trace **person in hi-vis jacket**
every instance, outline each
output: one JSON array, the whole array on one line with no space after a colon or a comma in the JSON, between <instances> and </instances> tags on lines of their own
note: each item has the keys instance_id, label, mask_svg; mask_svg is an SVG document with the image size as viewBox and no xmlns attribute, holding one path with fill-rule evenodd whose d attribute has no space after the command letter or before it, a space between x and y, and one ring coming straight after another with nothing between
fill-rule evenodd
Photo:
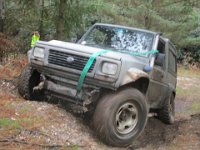
<instances>
[{"instance_id":1,"label":"person in hi-vis jacket","mask_svg":"<svg viewBox=\"0 0 200 150\"><path fill-rule=\"evenodd\" d=\"M32 48L39 39L40 39L40 35L38 31L34 31L33 34L31 42L31 46Z\"/></svg>"}]
</instances>

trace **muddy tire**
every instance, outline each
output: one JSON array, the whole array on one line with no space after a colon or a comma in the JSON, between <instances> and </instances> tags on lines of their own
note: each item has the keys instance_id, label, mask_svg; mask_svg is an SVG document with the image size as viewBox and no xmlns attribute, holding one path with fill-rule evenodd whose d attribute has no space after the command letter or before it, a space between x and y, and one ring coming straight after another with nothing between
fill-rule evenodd
<instances>
[{"instance_id":1,"label":"muddy tire","mask_svg":"<svg viewBox=\"0 0 200 150\"><path fill-rule=\"evenodd\" d=\"M33 91L33 87L37 86L39 84L40 80L40 73L36 72L38 71L31 70L33 69L29 66L31 65L26 65L21 74L18 81L18 91L20 95L24 98L28 100L40 100L41 98L41 93L35 92Z\"/></svg>"},{"instance_id":2,"label":"muddy tire","mask_svg":"<svg viewBox=\"0 0 200 150\"><path fill-rule=\"evenodd\" d=\"M97 105L96 109L93 116L93 122L94 128L99 137L106 143L109 145L121 147L127 146L132 144L133 142L139 135L143 130L147 122L148 110L147 104L144 96L141 92L136 89L130 88L129 88L103 96Z\"/></svg>"},{"instance_id":3,"label":"muddy tire","mask_svg":"<svg viewBox=\"0 0 200 150\"><path fill-rule=\"evenodd\" d=\"M173 93L171 93L171 95L169 97L165 102L163 108L158 111L158 119L159 119L163 122L167 124L173 124L175 120L175 104L174 100L175 98Z\"/></svg>"}]
</instances>

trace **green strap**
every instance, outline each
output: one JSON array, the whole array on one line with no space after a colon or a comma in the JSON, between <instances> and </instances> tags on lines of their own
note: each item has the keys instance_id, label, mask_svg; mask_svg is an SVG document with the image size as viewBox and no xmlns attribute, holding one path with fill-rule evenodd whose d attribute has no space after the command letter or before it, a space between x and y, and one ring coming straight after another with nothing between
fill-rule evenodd
<instances>
[{"instance_id":1,"label":"green strap","mask_svg":"<svg viewBox=\"0 0 200 150\"><path fill-rule=\"evenodd\" d=\"M85 77L93 63L96 57L104 53L105 53L109 52L107 50L103 50L92 54L86 64L80 76L76 90L77 90L77 94L78 93L80 92L83 85L83 84Z\"/></svg>"},{"instance_id":2,"label":"green strap","mask_svg":"<svg viewBox=\"0 0 200 150\"><path fill-rule=\"evenodd\" d=\"M81 74L76 88L77 92L77 94L81 91L85 77L93 63L96 57L104 53L110 52L107 50L103 50L92 54L86 64ZM150 54L158 53L158 50L153 50L146 52L141 52L143 53L139 52L131 52L130 55L135 56L141 56L145 55Z\"/></svg>"},{"instance_id":3,"label":"green strap","mask_svg":"<svg viewBox=\"0 0 200 150\"><path fill-rule=\"evenodd\" d=\"M130 55L137 56L141 56L145 55L154 54L160 52L157 50L150 50L152 51L144 52L131 52Z\"/></svg>"}]
</instances>

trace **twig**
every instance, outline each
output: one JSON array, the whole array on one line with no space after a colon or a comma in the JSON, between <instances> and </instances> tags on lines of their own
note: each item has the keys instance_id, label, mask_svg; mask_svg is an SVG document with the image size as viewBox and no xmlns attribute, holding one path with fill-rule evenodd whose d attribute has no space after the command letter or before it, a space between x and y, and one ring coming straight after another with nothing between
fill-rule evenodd
<instances>
[{"instance_id":1,"label":"twig","mask_svg":"<svg viewBox=\"0 0 200 150\"><path fill-rule=\"evenodd\" d=\"M8 138L6 139L0 139L0 142L4 143L9 142L9 143L12 142L23 144L27 145L38 146L48 148L63 147L75 147L73 146L82 147L87 147L83 145L61 145L55 144L55 145L41 144L33 143L21 140L17 140L12 138Z\"/></svg>"}]
</instances>

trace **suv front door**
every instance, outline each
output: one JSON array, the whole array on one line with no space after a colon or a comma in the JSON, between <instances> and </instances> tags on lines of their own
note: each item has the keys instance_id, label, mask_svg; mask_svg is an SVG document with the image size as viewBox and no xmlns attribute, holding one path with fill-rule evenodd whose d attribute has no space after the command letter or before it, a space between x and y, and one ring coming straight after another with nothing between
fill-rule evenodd
<instances>
[{"instance_id":1,"label":"suv front door","mask_svg":"<svg viewBox=\"0 0 200 150\"><path fill-rule=\"evenodd\" d=\"M167 62L167 56L166 54L168 46L166 41L164 39L160 38L158 42L157 50L158 50L160 54L163 54L165 58L162 64L161 63L157 64L155 60L155 62L152 73L151 72L150 79L150 83L148 93L148 98L150 105L151 108L157 108L161 107L159 106L164 97L164 93L167 87L166 81L167 77L166 78Z\"/></svg>"}]
</instances>

